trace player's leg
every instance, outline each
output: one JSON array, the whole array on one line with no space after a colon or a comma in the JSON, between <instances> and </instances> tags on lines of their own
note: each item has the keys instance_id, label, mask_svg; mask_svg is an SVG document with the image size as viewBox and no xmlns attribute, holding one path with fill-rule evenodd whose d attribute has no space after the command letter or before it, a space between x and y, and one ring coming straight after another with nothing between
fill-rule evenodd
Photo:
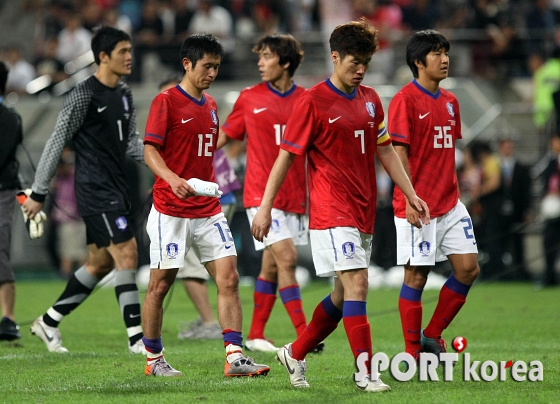
<instances>
[{"instance_id":1,"label":"player's leg","mask_svg":"<svg viewBox=\"0 0 560 404\"><path fill-rule=\"evenodd\" d=\"M295 275L298 254L295 246L291 238L275 243L268 247L278 269L278 283L280 295L285 308L296 331L296 335L300 335L305 329L306 325L306 319L302 304L301 291Z\"/></svg>"},{"instance_id":2,"label":"player's leg","mask_svg":"<svg viewBox=\"0 0 560 404\"><path fill-rule=\"evenodd\" d=\"M480 272L478 264L478 253L476 240L473 232L471 219L464 205L460 202L438 222L437 237L437 244L442 253L446 255L453 268L453 273L445 283L441 290L435 311L428 325L422 332L421 338L422 347L424 351L436 353L445 352L445 341L441 338L442 332L446 329L465 303L467 295L471 286L477 278Z\"/></svg>"},{"instance_id":3,"label":"player's leg","mask_svg":"<svg viewBox=\"0 0 560 404\"><path fill-rule=\"evenodd\" d=\"M422 295L427 279L431 267L423 266L412 266L407 263L404 267L405 271L403 284L400 292L398 305L405 344L405 351L413 355L417 361L421 350L421 339L420 335L422 326Z\"/></svg>"},{"instance_id":4,"label":"player's leg","mask_svg":"<svg viewBox=\"0 0 560 404\"><path fill-rule=\"evenodd\" d=\"M274 236L279 226L275 226L271 231L268 238L262 243L253 239L256 251L264 250L261 262L261 270L257 278L253 295L254 302L252 319L247 341L245 346L250 350L265 352L274 352L278 349L270 342L265 338L264 331L277 297L276 295L278 287L278 269L271 253L266 246L277 241ZM250 226L256 213L257 208L249 208L246 211ZM275 211L273 208L273 216Z\"/></svg>"},{"instance_id":5,"label":"player's leg","mask_svg":"<svg viewBox=\"0 0 560 404\"><path fill-rule=\"evenodd\" d=\"M137 244L135 238L133 237L128 240L116 243L112 242L107 249L115 261L115 291L121 314L125 324L129 341L129 349L130 353L145 353L141 339L143 335L141 323L141 314L140 299L136 281L137 255Z\"/></svg>"},{"instance_id":6,"label":"player's leg","mask_svg":"<svg viewBox=\"0 0 560 404\"><path fill-rule=\"evenodd\" d=\"M265 352L274 352L278 349L265 338L264 331L277 297L276 293L278 286L277 277L278 273L278 269L269 248L265 248L263 252L261 267L261 271L256 281L253 296L254 304L253 309L252 320L246 344L247 348L251 350Z\"/></svg>"},{"instance_id":7,"label":"player's leg","mask_svg":"<svg viewBox=\"0 0 560 404\"><path fill-rule=\"evenodd\" d=\"M437 219L433 220L428 226L418 229L411 225L406 219L394 217L397 239L397 265L404 265L404 278L399 297L398 305L406 351L418 360L421 349L422 307L422 295L430 269L435 265L437 252L436 243Z\"/></svg>"},{"instance_id":8,"label":"player's leg","mask_svg":"<svg viewBox=\"0 0 560 404\"><path fill-rule=\"evenodd\" d=\"M190 219L169 216L159 212L152 206L147 222L146 229L150 239L150 279L147 292L142 307L142 324L144 332L143 342L147 351L147 357L145 371L145 375L162 376L182 376L181 372L174 369L167 363L163 355L163 344L161 336L161 330L163 318L163 302L176 277L179 268L184 267L184 259L192 243L192 233L190 229Z\"/></svg>"},{"instance_id":9,"label":"player's leg","mask_svg":"<svg viewBox=\"0 0 560 404\"><path fill-rule=\"evenodd\" d=\"M163 355L163 345L161 336L161 332L163 317L163 302L175 279L178 269L162 269L152 268L150 272L150 279L144 302L142 309L142 323L144 331L144 336L142 340L147 351L147 359L145 371L145 375L162 376L182 376L181 372L174 369L167 363Z\"/></svg>"},{"instance_id":10,"label":"player's leg","mask_svg":"<svg viewBox=\"0 0 560 404\"><path fill-rule=\"evenodd\" d=\"M373 351L370 325L367 314L367 298L369 289L368 278L368 267L371 254L371 245L372 235L362 233L354 228L338 228L332 229L333 245L344 259L336 260L334 267L342 285L344 300L342 309L344 326L353 355L356 363L358 357L365 351L368 355L366 363L366 368L370 369L369 362ZM367 376L360 380L355 380L357 389L369 392L378 392L387 391L391 388L380 380L373 381Z\"/></svg>"},{"instance_id":11,"label":"player's leg","mask_svg":"<svg viewBox=\"0 0 560 404\"><path fill-rule=\"evenodd\" d=\"M239 275L236 268L237 262L236 250L227 221L222 213L209 218L197 219L194 228L196 241L193 247L199 258L205 265L209 273L215 281L218 291L218 318L221 326L226 354L226 361L223 374L228 377L235 376L249 376L266 375L270 369L268 366L254 363L252 359L244 356L242 349L243 344L242 329L242 313L239 295Z\"/></svg>"},{"instance_id":12,"label":"player's leg","mask_svg":"<svg viewBox=\"0 0 560 404\"><path fill-rule=\"evenodd\" d=\"M41 316L34 321L31 327L31 333L41 338L46 345L49 351L62 353L67 352L66 348L62 347L62 341L58 326L64 317L68 315L82 303L91 293L99 281L108 273L113 269L113 259L105 247L99 248L93 243L88 245L88 257L85 265L79 268L70 278L67 283L66 287L60 296L53 305Z\"/></svg>"}]
</instances>

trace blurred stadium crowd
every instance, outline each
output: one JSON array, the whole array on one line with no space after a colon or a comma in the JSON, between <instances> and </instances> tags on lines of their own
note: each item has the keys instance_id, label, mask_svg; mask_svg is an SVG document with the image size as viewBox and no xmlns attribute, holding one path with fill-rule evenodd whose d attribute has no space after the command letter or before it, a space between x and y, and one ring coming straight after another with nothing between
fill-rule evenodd
<instances>
[{"instance_id":1,"label":"blurred stadium crowd","mask_svg":"<svg viewBox=\"0 0 560 404\"><path fill-rule=\"evenodd\" d=\"M343 21L365 16L380 30L381 48L373 63L384 79L392 79L394 48L405 40L411 31L432 28L442 31L454 44L454 52L460 49L462 56L454 69L454 75L473 75L495 79L530 76L551 54L558 39L557 28L560 21L560 0L82 0L5 0L0 3L0 58L11 66L8 90L24 93L29 82L37 77L47 75L55 85L76 70L75 60L88 51L93 28L101 24L116 26L132 35L135 52L135 67L130 81L142 81L142 64L148 54L155 54L159 62L178 70L177 55L181 41L190 33L204 31L218 36L223 42L227 52L220 78L236 78L239 67L235 48L263 33L287 32L301 38L313 38L315 33L328 30L338 16ZM324 41L320 39L311 45L324 48Z\"/></svg>"}]
</instances>

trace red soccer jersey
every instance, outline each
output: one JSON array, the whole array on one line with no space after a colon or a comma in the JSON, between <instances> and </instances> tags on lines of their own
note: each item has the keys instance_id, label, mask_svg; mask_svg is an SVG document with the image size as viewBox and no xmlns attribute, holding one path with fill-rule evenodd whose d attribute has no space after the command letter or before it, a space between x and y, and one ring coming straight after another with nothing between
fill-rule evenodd
<instances>
[{"instance_id":1,"label":"red soccer jersey","mask_svg":"<svg viewBox=\"0 0 560 404\"><path fill-rule=\"evenodd\" d=\"M215 182L215 178L213 166L213 155L217 141L219 124L216 102L211 96L205 93L200 101L193 98L178 85L159 94L152 102L147 122L144 143L152 143L160 146L159 152L168 168L183 179L198 178L202 180ZM219 199L205 196L196 196L182 200L175 196L170 186L163 180L156 176L153 191L154 206L158 212L177 217L190 218L200 218L209 217L221 212Z\"/></svg>"},{"instance_id":2,"label":"red soccer jersey","mask_svg":"<svg viewBox=\"0 0 560 404\"><path fill-rule=\"evenodd\" d=\"M278 92L268 83L261 83L242 91L222 129L229 137L241 141L247 135L247 164L244 185L244 204L246 208L260 206L270 172L278 156L283 132L293 107L295 100L306 90L302 87L295 85L285 93ZM300 214L306 214L306 199L305 156L297 156L285 180L272 207L288 212Z\"/></svg>"},{"instance_id":3,"label":"red soccer jersey","mask_svg":"<svg viewBox=\"0 0 560 404\"><path fill-rule=\"evenodd\" d=\"M413 185L418 196L427 203L432 217L439 217L450 211L456 204L459 198L455 168L455 144L457 139L461 139L461 123L459 107L456 97L448 91L441 89L434 95L422 87L415 80L402 88L400 92L395 95L389 106L389 114L388 127L392 141L409 145L409 152L408 159ZM406 204L403 193L399 188L395 186L393 204L395 215L400 218L406 218Z\"/></svg>"},{"instance_id":4,"label":"red soccer jersey","mask_svg":"<svg viewBox=\"0 0 560 404\"><path fill-rule=\"evenodd\" d=\"M378 145L386 145L391 143L384 124L384 112L378 95L372 88L361 85L350 95L340 91L328 80L313 87L301 95L296 102L286 127L281 147L289 152L297 154L307 154L308 162L308 178L310 197L310 229L325 229L337 227L355 227L364 233L373 234L376 206L376 180L374 156Z\"/></svg>"}]
</instances>

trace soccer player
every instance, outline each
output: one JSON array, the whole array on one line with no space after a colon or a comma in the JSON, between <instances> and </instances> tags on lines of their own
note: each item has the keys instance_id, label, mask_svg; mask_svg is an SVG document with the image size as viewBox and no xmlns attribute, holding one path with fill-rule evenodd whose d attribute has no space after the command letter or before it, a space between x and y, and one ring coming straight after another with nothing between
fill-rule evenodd
<instances>
[{"instance_id":1,"label":"soccer player","mask_svg":"<svg viewBox=\"0 0 560 404\"><path fill-rule=\"evenodd\" d=\"M310 236L314 263L318 276L334 276L334 290L318 304L306 329L294 342L278 350L277 358L288 370L291 384L295 387L310 387L305 377L306 367L305 356L320 342L333 332L342 318L354 359L364 352L368 353L367 368L372 354L371 332L366 310L368 287L368 271L376 208L376 181L374 157L376 153L384 167L395 183L399 185L419 214L418 226L429 221L428 206L418 198L394 149L384 123L384 114L379 96L372 88L361 85L373 55L378 49L378 31L364 19L336 26L329 40L334 71L330 78L306 91L296 101L286 127L279 154L269 177L261 205L253 221L252 234L259 241L268 234L272 222L271 211L275 197L297 155L306 155L308 160L310 196ZM391 388L380 380L365 378L355 381L358 389L370 392L387 391Z\"/></svg>"},{"instance_id":2,"label":"soccer player","mask_svg":"<svg viewBox=\"0 0 560 404\"><path fill-rule=\"evenodd\" d=\"M251 223L261 202L268 176L278 155L283 132L295 101L305 90L293 82L292 77L303 58L303 52L298 41L290 35L269 35L260 39L252 50L259 55L258 68L263 82L242 91L223 127L218 147L232 139L241 141L247 137L247 166L244 184L244 205ZM246 347L252 351L275 352L279 349L265 338L264 330L275 302L277 289L298 336L306 329L306 318L303 310L300 289L295 276L297 261L296 245L308 244L307 216L306 211L307 191L305 173L305 156L298 156L273 206L272 213L274 226L263 242L255 241L256 250L264 250L261 271L256 282L254 294L254 310Z\"/></svg>"},{"instance_id":3,"label":"soccer player","mask_svg":"<svg viewBox=\"0 0 560 404\"><path fill-rule=\"evenodd\" d=\"M432 29L415 33L408 42L406 50L406 59L415 79L397 93L389 105L388 129L395 148L418 194L423 197L431 208L432 222L417 231L418 214L405 197L400 187L395 187L393 203L397 233L397 263L405 268L404 280L399 299L399 308L405 343L405 350L417 359L420 352L441 353L446 351L445 342L440 336L463 306L469 289L479 274L476 242L470 217L465 206L460 202L455 167L455 141L461 138L461 122L458 102L454 95L439 86L440 82L448 76L450 44L444 36ZM427 327L422 330L422 308L421 297L430 269L436 261L449 260L453 268L453 273L442 288L435 311Z\"/></svg>"},{"instance_id":4,"label":"soccer player","mask_svg":"<svg viewBox=\"0 0 560 404\"><path fill-rule=\"evenodd\" d=\"M185 265L179 269L176 278L181 279L186 292L200 316L189 327L182 330L178 333L178 339L222 339L222 330L220 325L216 320L209 299L207 282L210 276L204 265L200 263L192 248L185 257ZM222 149L214 152L213 164L217 183L224 194L220 198L220 203L226 219L229 224L235 211L236 203L234 192L242 187L229 164L225 153ZM172 88L181 82L182 78L171 78L159 84L160 92Z\"/></svg>"},{"instance_id":5,"label":"soccer player","mask_svg":"<svg viewBox=\"0 0 560 404\"><path fill-rule=\"evenodd\" d=\"M129 338L129 352L134 353L145 353L140 315L140 301L136 284L137 248L129 214L130 202L127 195L127 176L125 170L125 159L127 154L143 164L143 147L136 130L136 117L130 88L120 80L122 76L131 74L131 39L125 32L111 27L103 26L93 35L91 46L98 68L93 75L76 86L66 98L54 130L43 151L32 187L32 192L23 205L24 212L32 219L41 209L64 147L72 141L76 156L75 190L79 213L86 225L88 252L87 262L73 274L61 296L47 312L35 320L31 327L31 333L41 338L51 352L65 352L58 327L59 323L88 297L98 282L115 267L115 290Z\"/></svg>"},{"instance_id":6,"label":"soccer player","mask_svg":"<svg viewBox=\"0 0 560 404\"><path fill-rule=\"evenodd\" d=\"M180 53L184 76L179 85L161 93L153 99L147 123L144 144L145 161L156 176L153 192L154 203L148 219L147 229L150 240L150 280L143 307L144 343L148 352L145 374L157 376L182 376L181 372L171 367L164 358L161 331L163 316L163 301L176 277L179 268L184 266L185 256L192 249L216 282L218 293L218 318L221 325L226 355L224 376L254 376L267 374L270 369L267 365L256 364L252 359L244 356L242 350L242 314L238 291L239 276L236 267L236 250L227 221L222 213L218 199L220 195L215 182L213 159L219 132L219 124L215 99L205 93L216 77L224 52L222 46L216 38L208 34L196 34L189 37L183 42ZM201 181L207 182L199 187Z\"/></svg>"}]
</instances>

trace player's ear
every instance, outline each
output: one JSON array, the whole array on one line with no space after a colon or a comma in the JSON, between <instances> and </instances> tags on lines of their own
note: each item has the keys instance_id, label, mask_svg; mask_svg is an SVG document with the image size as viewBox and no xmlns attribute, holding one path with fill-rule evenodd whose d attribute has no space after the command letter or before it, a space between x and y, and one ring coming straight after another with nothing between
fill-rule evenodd
<instances>
[{"instance_id":1,"label":"player's ear","mask_svg":"<svg viewBox=\"0 0 560 404\"><path fill-rule=\"evenodd\" d=\"M338 63L339 59L340 59L340 55L339 55L338 51L331 51L331 59L335 64Z\"/></svg>"},{"instance_id":2,"label":"player's ear","mask_svg":"<svg viewBox=\"0 0 560 404\"><path fill-rule=\"evenodd\" d=\"M189 71L190 70L192 65L191 61L187 58L183 58L182 61L182 65L185 71Z\"/></svg>"},{"instance_id":3,"label":"player's ear","mask_svg":"<svg viewBox=\"0 0 560 404\"><path fill-rule=\"evenodd\" d=\"M419 60L417 58L414 62L416 66L418 69L423 68L425 67L423 63Z\"/></svg>"},{"instance_id":4,"label":"player's ear","mask_svg":"<svg viewBox=\"0 0 560 404\"><path fill-rule=\"evenodd\" d=\"M106 51L102 51L99 53L99 57L100 63L102 63L106 62L110 59L110 55L105 52Z\"/></svg>"}]
</instances>

